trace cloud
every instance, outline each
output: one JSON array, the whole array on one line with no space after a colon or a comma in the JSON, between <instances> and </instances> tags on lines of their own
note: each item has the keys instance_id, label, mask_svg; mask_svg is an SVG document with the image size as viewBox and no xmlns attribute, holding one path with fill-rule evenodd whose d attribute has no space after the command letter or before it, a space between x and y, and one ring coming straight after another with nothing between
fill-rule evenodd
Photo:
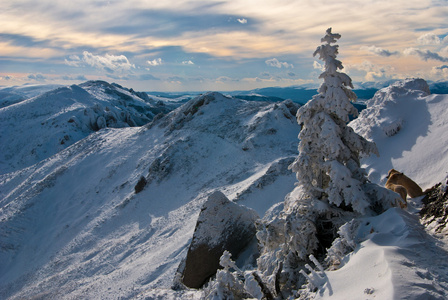
<instances>
[{"instance_id":1,"label":"cloud","mask_svg":"<svg viewBox=\"0 0 448 300\"><path fill-rule=\"evenodd\" d=\"M241 19L237 19L238 22L242 24L247 24L247 19L243 18Z\"/></svg>"},{"instance_id":2,"label":"cloud","mask_svg":"<svg viewBox=\"0 0 448 300\"><path fill-rule=\"evenodd\" d=\"M448 56L448 46L446 47L442 49L441 49L440 53L444 56Z\"/></svg>"},{"instance_id":3,"label":"cloud","mask_svg":"<svg viewBox=\"0 0 448 300\"><path fill-rule=\"evenodd\" d=\"M80 67L82 64L83 63L79 56L75 55L70 55L68 59L67 58L64 60L67 65L75 67Z\"/></svg>"},{"instance_id":4,"label":"cloud","mask_svg":"<svg viewBox=\"0 0 448 300\"><path fill-rule=\"evenodd\" d=\"M114 72L124 73L129 71L135 68L135 65L131 64L126 56L122 55L118 55L118 56L106 54L103 56L99 55L95 55L85 50L81 59L78 55L70 55L68 59L65 59L65 64L75 67L81 67L86 65L102 70L104 70L109 73L116 73Z\"/></svg>"},{"instance_id":5,"label":"cloud","mask_svg":"<svg viewBox=\"0 0 448 300\"><path fill-rule=\"evenodd\" d=\"M142 81L151 80L160 80L160 79L156 77L151 74L140 74L138 77L139 80L144 80Z\"/></svg>"},{"instance_id":6,"label":"cloud","mask_svg":"<svg viewBox=\"0 0 448 300\"><path fill-rule=\"evenodd\" d=\"M434 77L435 80L448 79L448 65L440 65L442 66L434 67L432 68L431 73Z\"/></svg>"},{"instance_id":7,"label":"cloud","mask_svg":"<svg viewBox=\"0 0 448 300\"><path fill-rule=\"evenodd\" d=\"M428 33L424 34L417 39L417 42L422 45L437 45L441 44L441 39L436 35L432 33Z\"/></svg>"},{"instance_id":8,"label":"cloud","mask_svg":"<svg viewBox=\"0 0 448 300\"><path fill-rule=\"evenodd\" d=\"M313 68L321 71L325 71L325 69L324 65L319 63L320 62L314 61L313 64Z\"/></svg>"},{"instance_id":9,"label":"cloud","mask_svg":"<svg viewBox=\"0 0 448 300\"><path fill-rule=\"evenodd\" d=\"M44 75L40 74L31 74L27 76L28 79L37 81L42 82L46 80L46 77Z\"/></svg>"},{"instance_id":10,"label":"cloud","mask_svg":"<svg viewBox=\"0 0 448 300\"><path fill-rule=\"evenodd\" d=\"M175 82L179 83L184 81L184 78L179 76L172 76L168 78L168 81L171 82Z\"/></svg>"},{"instance_id":11,"label":"cloud","mask_svg":"<svg viewBox=\"0 0 448 300\"><path fill-rule=\"evenodd\" d=\"M83 51L83 61L92 67L105 70L110 73L118 72L122 73L127 72L136 67L128 61L126 56L122 55L118 55L118 56L106 54L105 56L95 55L87 51Z\"/></svg>"},{"instance_id":12,"label":"cloud","mask_svg":"<svg viewBox=\"0 0 448 300\"><path fill-rule=\"evenodd\" d=\"M269 66L279 68L285 67L286 68L293 68L295 67L291 64L286 63L288 62L280 62L277 58L273 58L265 61L265 63Z\"/></svg>"},{"instance_id":13,"label":"cloud","mask_svg":"<svg viewBox=\"0 0 448 300\"><path fill-rule=\"evenodd\" d=\"M88 79L83 75L79 75L74 77L66 75L65 75L61 77L64 80L71 81L75 80L80 81L85 81Z\"/></svg>"},{"instance_id":14,"label":"cloud","mask_svg":"<svg viewBox=\"0 0 448 300\"><path fill-rule=\"evenodd\" d=\"M385 65L383 66L374 64L369 61L364 61L360 64L349 64L345 66L347 73L353 73L353 71L361 71L361 73L365 73L364 80L371 81L375 81L381 79L388 79L392 78L395 70L392 66Z\"/></svg>"},{"instance_id":15,"label":"cloud","mask_svg":"<svg viewBox=\"0 0 448 300\"><path fill-rule=\"evenodd\" d=\"M395 55L399 55L399 52L395 51L391 51L384 49L380 47L372 46L363 46L359 49L364 50L365 50L379 56L387 57Z\"/></svg>"},{"instance_id":16,"label":"cloud","mask_svg":"<svg viewBox=\"0 0 448 300\"><path fill-rule=\"evenodd\" d=\"M297 76L296 75L296 74L292 72L288 72L288 76L293 77Z\"/></svg>"},{"instance_id":17,"label":"cloud","mask_svg":"<svg viewBox=\"0 0 448 300\"><path fill-rule=\"evenodd\" d=\"M436 60L442 62L448 62L448 58L440 56L440 55L434 52L427 50L420 50L416 48L408 48L404 50L404 54L407 55L414 55L419 57L423 60L426 61L430 59L432 60Z\"/></svg>"},{"instance_id":18,"label":"cloud","mask_svg":"<svg viewBox=\"0 0 448 300\"><path fill-rule=\"evenodd\" d=\"M182 64L187 65L194 65L194 63L190 60L186 61L183 61Z\"/></svg>"},{"instance_id":19,"label":"cloud","mask_svg":"<svg viewBox=\"0 0 448 300\"><path fill-rule=\"evenodd\" d=\"M148 60L147 63L151 66L158 66L163 64L162 60L161 58L157 58L151 61Z\"/></svg>"},{"instance_id":20,"label":"cloud","mask_svg":"<svg viewBox=\"0 0 448 300\"><path fill-rule=\"evenodd\" d=\"M4 75L6 76L0 77L2 80L9 80L13 79L13 77L9 75Z\"/></svg>"},{"instance_id":21,"label":"cloud","mask_svg":"<svg viewBox=\"0 0 448 300\"><path fill-rule=\"evenodd\" d=\"M234 82L238 82L239 80L240 79L233 78L226 76L221 76L217 78L216 78L215 82L218 83Z\"/></svg>"}]
</instances>

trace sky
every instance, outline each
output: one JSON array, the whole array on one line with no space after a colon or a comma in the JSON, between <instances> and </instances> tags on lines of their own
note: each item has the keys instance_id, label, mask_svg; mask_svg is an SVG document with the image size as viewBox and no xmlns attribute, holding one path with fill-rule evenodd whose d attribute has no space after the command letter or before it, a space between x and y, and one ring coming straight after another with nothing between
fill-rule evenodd
<instances>
[{"instance_id":1,"label":"sky","mask_svg":"<svg viewBox=\"0 0 448 300\"><path fill-rule=\"evenodd\" d=\"M1 0L0 5L0 86L31 84L75 84L90 80L103 80L141 91L215 91L246 90L265 87L319 84L322 62L313 54L327 28L343 36L339 40L339 58L344 66L344 70L355 82L376 81L417 77L435 81L448 80L448 0L208 0L70 0Z\"/></svg>"}]
</instances>

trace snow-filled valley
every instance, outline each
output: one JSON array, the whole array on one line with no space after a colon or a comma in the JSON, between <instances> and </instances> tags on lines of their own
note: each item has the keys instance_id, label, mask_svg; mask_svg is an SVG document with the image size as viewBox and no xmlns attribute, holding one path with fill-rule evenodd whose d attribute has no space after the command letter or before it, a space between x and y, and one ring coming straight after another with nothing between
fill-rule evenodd
<instances>
[{"instance_id":1,"label":"snow-filled valley","mask_svg":"<svg viewBox=\"0 0 448 300\"><path fill-rule=\"evenodd\" d=\"M201 290L172 288L177 269L186 255L202 205L213 191L220 191L232 201L251 208L262 218L271 207L282 202L298 180L288 168L297 155L299 126L295 116L299 105L287 100L282 102L251 101L228 97L218 93L206 93L191 100L177 108L122 87L101 82L88 82L77 86L44 88L29 93L0 89L0 203L0 299L199 299L204 296ZM448 299L448 231L436 233L423 227L419 220L420 198L410 199L407 209L392 208L380 215L357 220L356 232L350 233L354 251L344 257L340 268L310 275L317 289L309 298L327 299ZM446 180L448 168L448 118L445 113L448 102L448 95L430 94L423 80L408 80L396 83L377 92L357 119L349 124L356 132L376 143L380 156L363 157L362 163L372 182L384 185L388 169L395 168L416 181L424 189ZM147 184L141 192L136 193L135 187L143 176ZM348 236L350 230L340 232Z\"/></svg>"}]
</instances>

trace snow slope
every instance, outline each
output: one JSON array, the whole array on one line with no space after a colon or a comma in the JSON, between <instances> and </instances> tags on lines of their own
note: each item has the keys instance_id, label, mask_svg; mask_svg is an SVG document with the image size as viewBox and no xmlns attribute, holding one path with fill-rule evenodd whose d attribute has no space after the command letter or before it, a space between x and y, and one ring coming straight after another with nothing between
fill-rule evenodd
<instances>
[{"instance_id":1,"label":"snow slope","mask_svg":"<svg viewBox=\"0 0 448 300\"><path fill-rule=\"evenodd\" d=\"M360 227L354 237L354 242L358 243L356 250L345 258L342 268L337 271L326 271L315 299L448 299L448 255L441 242L428 234L420 223L414 206L412 206L406 211L396 208L391 209L379 216L358 220Z\"/></svg>"},{"instance_id":2,"label":"snow slope","mask_svg":"<svg viewBox=\"0 0 448 300\"><path fill-rule=\"evenodd\" d=\"M12 104L20 102L29 98L37 96L42 94L48 91L61 87L61 85L43 84L27 84L20 86L4 87L0 87L0 108L8 106Z\"/></svg>"},{"instance_id":3,"label":"snow slope","mask_svg":"<svg viewBox=\"0 0 448 300\"><path fill-rule=\"evenodd\" d=\"M348 236L356 249L344 259L340 269L333 271L318 272L319 277L314 277L318 290L315 295L315 299L448 299L448 235L438 235L422 226L419 220L420 201L422 197L408 200L409 206L405 210L393 208L378 216L356 220L359 227L352 233L343 232L343 236ZM379 184L384 184L388 169L394 168L404 172L424 188L428 188L439 182L445 181L448 169L447 140L448 124L445 112L448 102L448 95L431 95L426 81L419 79L408 79L394 84L377 92L374 97L367 103L368 107L350 125L360 134L375 141L380 153L380 157L363 158L363 163L369 173L370 179Z\"/></svg>"},{"instance_id":4,"label":"snow slope","mask_svg":"<svg viewBox=\"0 0 448 300\"><path fill-rule=\"evenodd\" d=\"M177 292L170 291L176 269L186 253L202 203L212 191L219 190L232 200L238 198L240 203L253 206L260 215L273 203L281 201L293 187L295 180L294 175L287 171L287 162L295 156L298 127L294 115L297 107L290 102L271 104L227 98L217 93L210 93L192 100L178 109L144 127L106 128L95 132L54 155L32 166L10 173L0 175L1 204L0 215L0 299L14 299L35 297L66 299L78 298L101 299L137 297L141 293L160 293L174 297ZM141 176L146 176L149 182L142 192L135 194L134 187ZM184 297L189 294L195 297L198 293L183 292Z\"/></svg>"},{"instance_id":5,"label":"snow slope","mask_svg":"<svg viewBox=\"0 0 448 300\"><path fill-rule=\"evenodd\" d=\"M141 98L143 94L138 94L119 86L99 81L94 81L81 84L58 88L46 91L49 86L30 88L12 88L0 90L0 94L6 90L26 96L28 94L33 97L0 108L0 170L0 174L22 169L38 162L55 154L101 128L108 127L118 127L141 126L147 123L159 112L167 112L167 110L149 99L146 94L146 99ZM38 91L45 91L44 93L38 95Z\"/></svg>"},{"instance_id":6,"label":"snow slope","mask_svg":"<svg viewBox=\"0 0 448 300\"><path fill-rule=\"evenodd\" d=\"M377 92L371 100L367 102L367 109L363 110L358 118L350 123L357 133L375 142L378 148L380 157L373 156L363 159L364 167L368 170L370 181L385 185L387 172L394 168L404 173L418 183L424 190L443 180L446 176L448 171L448 124L445 110L448 106L448 95L431 95L427 83L422 79L408 79L403 81L399 81Z\"/></svg>"},{"instance_id":7,"label":"snow slope","mask_svg":"<svg viewBox=\"0 0 448 300\"><path fill-rule=\"evenodd\" d=\"M230 199L254 209L261 216L273 205L284 200L286 194L293 190L296 178L286 167L296 156L299 127L294 119L295 107L291 102L276 103L254 102L228 98L218 93L208 93L192 100L163 117L141 127L103 128L33 165L0 175L0 299L36 298L41 299L200 299L201 291L171 289L177 267L186 254L201 206L211 192L220 190ZM354 244L354 251L345 257L339 269L334 271L317 272L316 284L317 292L309 295L318 299L448 299L448 237L432 235L418 221L419 199L411 199L407 210L391 209L379 216L357 220L356 231L343 233ZM372 181L383 184L388 170L393 167L403 172L425 188L445 179L447 170L446 137L448 95L429 95L424 82L409 79L379 91L367 108L351 125L357 132L375 141L381 156L364 158L363 162ZM142 192L135 194L134 187L141 176L147 177L148 184ZM92 87L99 99L105 94ZM18 165L19 157L14 155L13 164Z\"/></svg>"}]
</instances>

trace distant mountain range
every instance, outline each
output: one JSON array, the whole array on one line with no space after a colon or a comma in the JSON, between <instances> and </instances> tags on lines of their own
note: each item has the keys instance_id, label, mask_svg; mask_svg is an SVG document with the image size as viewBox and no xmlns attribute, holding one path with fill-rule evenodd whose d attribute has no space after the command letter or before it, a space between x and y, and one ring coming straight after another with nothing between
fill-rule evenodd
<instances>
[{"instance_id":1,"label":"distant mountain range","mask_svg":"<svg viewBox=\"0 0 448 300\"><path fill-rule=\"evenodd\" d=\"M276 102L289 99L302 105L309 101L317 92L318 85L311 85L308 84L304 85L285 87L272 87L262 88L245 91L239 91L221 92L223 94L246 100L255 101L265 101ZM354 83L354 91L358 97L359 102L355 105L360 109L364 108L364 101L371 99L377 91L392 84L399 80L388 80L390 81L378 82L360 82ZM146 92L152 97L157 98L159 97L165 100L167 99L171 102L175 102L184 103L189 100L202 93L203 92ZM432 94L448 94L448 82L435 82L427 81Z\"/></svg>"}]
</instances>

